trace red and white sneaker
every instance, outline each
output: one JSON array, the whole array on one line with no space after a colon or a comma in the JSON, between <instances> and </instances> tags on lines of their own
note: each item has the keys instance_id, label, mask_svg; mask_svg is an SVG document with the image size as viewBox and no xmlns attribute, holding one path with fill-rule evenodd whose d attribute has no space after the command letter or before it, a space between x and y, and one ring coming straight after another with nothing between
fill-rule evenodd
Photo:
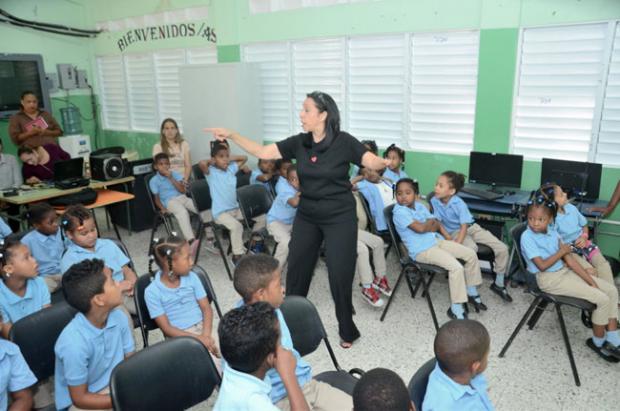
<instances>
[{"instance_id":1,"label":"red and white sneaker","mask_svg":"<svg viewBox=\"0 0 620 411\"><path fill-rule=\"evenodd\" d=\"M379 291L386 296L390 297L392 294L392 290L388 283L386 275L380 278L376 277L375 278L371 286L375 289Z\"/></svg>"},{"instance_id":2,"label":"red and white sneaker","mask_svg":"<svg viewBox=\"0 0 620 411\"><path fill-rule=\"evenodd\" d=\"M381 298L379 294L374 288L370 287L368 288L362 287L362 295L365 301L369 302L368 303L374 307L378 308L383 306L384 302Z\"/></svg>"}]
</instances>

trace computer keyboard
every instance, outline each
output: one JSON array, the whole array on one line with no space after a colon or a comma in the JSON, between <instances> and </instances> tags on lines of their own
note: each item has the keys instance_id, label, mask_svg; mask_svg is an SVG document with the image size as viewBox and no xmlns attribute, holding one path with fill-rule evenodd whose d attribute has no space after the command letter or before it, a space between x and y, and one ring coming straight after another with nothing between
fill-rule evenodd
<instances>
[{"instance_id":1,"label":"computer keyboard","mask_svg":"<svg viewBox=\"0 0 620 411\"><path fill-rule=\"evenodd\" d=\"M461 189L461 191L474 196L482 198L488 200L495 200L503 197L503 194L498 193L489 191L466 186Z\"/></svg>"}]
</instances>

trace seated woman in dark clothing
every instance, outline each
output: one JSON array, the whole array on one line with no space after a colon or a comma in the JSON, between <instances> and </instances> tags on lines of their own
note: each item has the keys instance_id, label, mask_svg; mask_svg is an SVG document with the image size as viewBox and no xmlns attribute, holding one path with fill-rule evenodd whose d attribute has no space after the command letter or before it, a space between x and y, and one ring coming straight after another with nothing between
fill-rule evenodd
<instances>
[{"instance_id":1,"label":"seated woman in dark clothing","mask_svg":"<svg viewBox=\"0 0 620 411\"><path fill-rule=\"evenodd\" d=\"M53 170L54 164L59 161L69 160L71 156L56 144L46 144L35 148L27 146L20 146L17 153L20 159L23 163L22 170L23 178L27 184L35 184L45 180L50 180L54 178Z\"/></svg>"}]
</instances>

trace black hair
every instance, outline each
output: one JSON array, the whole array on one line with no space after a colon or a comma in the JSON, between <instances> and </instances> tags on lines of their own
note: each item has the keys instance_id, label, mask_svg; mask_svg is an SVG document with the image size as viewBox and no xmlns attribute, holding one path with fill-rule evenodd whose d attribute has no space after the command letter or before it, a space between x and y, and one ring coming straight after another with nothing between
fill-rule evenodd
<instances>
[{"instance_id":1,"label":"black hair","mask_svg":"<svg viewBox=\"0 0 620 411\"><path fill-rule=\"evenodd\" d=\"M162 269L165 260L167 263L169 275L173 275L173 269L172 264L174 255L179 252L179 251L186 242L184 238L177 236L175 232L166 238L159 239L155 238L151 247L151 254L149 260L149 265L148 269L151 274L154 274L153 265L153 260Z\"/></svg>"},{"instance_id":2,"label":"black hair","mask_svg":"<svg viewBox=\"0 0 620 411\"><path fill-rule=\"evenodd\" d=\"M320 113L327 112L327 116L325 122L325 128L326 136L330 137L335 137L340 131L340 116L338 106L329 94L318 91L314 91L306 95L307 98L311 98Z\"/></svg>"},{"instance_id":3,"label":"black hair","mask_svg":"<svg viewBox=\"0 0 620 411\"><path fill-rule=\"evenodd\" d=\"M218 153L224 150L229 150L229 146L227 142L225 141L212 141L211 144L211 158L216 157Z\"/></svg>"},{"instance_id":4,"label":"black hair","mask_svg":"<svg viewBox=\"0 0 620 411\"><path fill-rule=\"evenodd\" d=\"M482 361L489 349L490 345L490 337L488 332L482 323L474 320L464 319L450 321L441 326L436 335L434 341L434 351L439 366L443 372L450 376L460 375L469 371L472 364L477 361Z\"/></svg>"},{"instance_id":5,"label":"black hair","mask_svg":"<svg viewBox=\"0 0 620 411\"><path fill-rule=\"evenodd\" d=\"M153 159L153 163L154 165L160 161L165 160L170 160L170 156L166 153L164 152L160 152L155 155Z\"/></svg>"},{"instance_id":6,"label":"black hair","mask_svg":"<svg viewBox=\"0 0 620 411\"><path fill-rule=\"evenodd\" d=\"M61 224L65 232L72 232L82 226L86 220L93 218L91 212L85 207L81 204L75 204L68 207L63 215L61 220Z\"/></svg>"},{"instance_id":7,"label":"black hair","mask_svg":"<svg viewBox=\"0 0 620 411\"><path fill-rule=\"evenodd\" d=\"M31 147L25 144L18 146L17 155L19 157L25 153L29 154L34 152L34 149Z\"/></svg>"},{"instance_id":8,"label":"black hair","mask_svg":"<svg viewBox=\"0 0 620 411\"><path fill-rule=\"evenodd\" d=\"M288 178L289 173L292 171L298 172L297 171L297 169L296 164L291 164L287 169L287 173L286 177Z\"/></svg>"},{"instance_id":9,"label":"black hair","mask_svg":"<svg viewBox=\"0 0 620 411\"><path fill-rule=\"evenodd\" d=\"M356 384L353 391L353 409L356 411L409 411L411 402L408 390L403 381L395 372L384 368L375 368L365 373Z\"/></svg>"},{"instance_id":10,"label":"black hair","mask_svg":"<svg viewBox=\"0 0 620 411\"><path fill-rule=\"evenodd\" d=\"M2 267L10 262L10 261L13 256L13 250L17 247L22 245L19 239L15 236L8 236L5 238L0 240L0 267Z\"/></svg>"},{"instance_id":11,"label":"black hair","mask_svg":"<svg viewBox=\"0 0 620 411\"><path fill-rule=\"evenodd\" d=\"M362 140L361 143L366 146L368 146L371 152L376 155L378 154L378 147L375 141L373 140Z\"/></svg>"},{"instance_id":12,"label":"black hair","mask_svg":"<svg viewBox=\"0 0 620 411\"><path fill-rule=\"evenodd\" d=\"M419 194L419 185L417 181L410 178L405 177L398 180L394 186L394 187L393 191L395 196L395 194L401 184L409 184L413 188L415 195Z\"/></svg>"},{"instance_id":13,"label":"black hair","mask_svg":"<svg viewBox=\"0 0 620 411\"><path fill-rule=\"evenodd\" d=\"M401 161L401 163L405 163L405 151L394 144L394 143L387 147L383 154L383 158L387 158L389 152L394 151L399 157Z\"/></svg>"},{"instance_id":14,"label":"black hair","mask_svg":"<svg viewBox=\"0 0 620 411\"><path fill-rule=\"evenodd\" d=\"M558 209L557 205L553 199L549 199L546 195L540 193L540 191L535 191L532 195L530 199L527 203L525 211L525 218L529 214L530 210L537 208L542 208L547 214L551 219L555 219Z\"/></svg>"},{"instance_id":15,"label":"black hair","mask_svg":"<svg viewBox=\"0 0 620 411\"><path fill-rule=\"evenodd\" d=\"M280 336L278 319L274 309L269 303L259 302L251 305L246 305L229 311L221 320L218 327L218 332L220 344L220 350L223 357L232 368L243 373L252 373L256 371L263 365L269 354L275 353Z\"/></svg>"},{"instance_id":16,"label":"black hair","mask_svg":"<svg viewBox=\"0 0 620 411\"><path fill-rule=\"evenodd\" d=\"M263 254L249 255L244 257L240 260L235 268L233 279L233 284L235 289L245 302L249 301L254 293L259 289L267 287L279 265L278 260L271 256Z\"/></svg>"},{"instance_id":17,"label":"black hair","mask_svg":"<svg viewBox=\"0 0 620 411\"><path fill-rule=\"evenodd\" d=\"M460 173L451 170L445 171L440 175L446 177L451 187L455 189L457 193L462 189L465 183L465 178L464 174Z\"/></svg>"},{"instance_id":18,"label":"black hair","mask_svg":"<svg viewBox=\"0 0 620 411\"><path fill-rule=\"evenodd\" d=\"M37 94L30 90L26 90L21 93L20 99L22 99L26 96L28 95L32 95L38 98Z\"/></svg>"},{"instance_id":19,"label":"black hair","mask_svg":"<svg viewBox=\"0 0 620 411\"><path fill-rule=\"evenodd\" d=\"M29 207L25 214L26 218L31 225L33 225L41 223L49 213L54 213L55 216L55 210L49 203L43 202L31 205Z\"/></svg>"},{"instance_id":20,"label":"black hair","mask_svg":"<svg viewBox=\"0 0 620 411\"><path fill-rule=\"evenodd\" d=\"M293 164L292 161L293 160L283 158L281 159L276 160L276 164L275 165L277 170L281 170L280 169L283 165L287 163L289 164Z\"/></svg>"},{"instance_id":21,"label":"black hair","mask_svg":"<svg viewBox=\"0 0 620 411\"><path fill-rule=\"evenodd\" d=\"M71 266L62 276L62 287L65 298L68 304L82 313L87 314L91 308L91 302L93 297L104 292L104 286L106 279L104 272L104 261L100 259L86 259Z\"/></svg>"}]
</instances>

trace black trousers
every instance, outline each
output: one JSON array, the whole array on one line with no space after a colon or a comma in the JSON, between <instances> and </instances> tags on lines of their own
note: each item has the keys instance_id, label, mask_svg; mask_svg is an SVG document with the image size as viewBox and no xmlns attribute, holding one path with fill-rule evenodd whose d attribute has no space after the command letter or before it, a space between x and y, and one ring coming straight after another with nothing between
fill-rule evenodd
<instances>
[{"instance_id":1,"label":"black trousers","mask_svg":"<svg viewBox=\"0 0 620 411\"><path fill-rule=\"evenodd\" d=\"M323 239L325 240L327 265L330 289L335 305L336 316L339 324L339 334L342 340L352 342L360 336L359 331L353 321L352 289L357 253L357 225L354 213L343 221L323 224L311 221L299 213L297 213L293 226L289 248L286 295L294 295L307 296Z\"/></svg>"}]
</instances>

